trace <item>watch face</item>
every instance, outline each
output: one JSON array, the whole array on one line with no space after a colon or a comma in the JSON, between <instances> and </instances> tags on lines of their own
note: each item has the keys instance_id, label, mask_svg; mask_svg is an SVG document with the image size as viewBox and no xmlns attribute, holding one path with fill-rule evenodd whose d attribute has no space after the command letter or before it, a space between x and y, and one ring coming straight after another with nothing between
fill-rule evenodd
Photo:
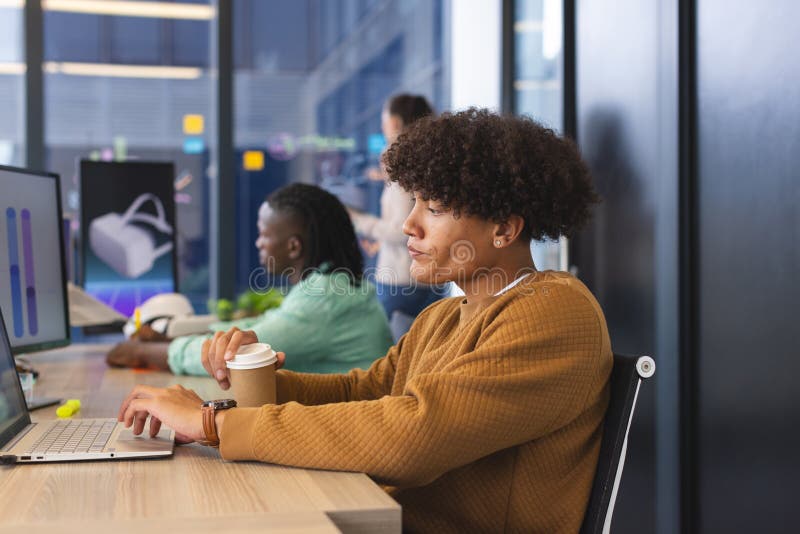
<instances>
[{"instance_id":1,"label":"watch face","mask_svg":"<svg viewBox=\"0 0 800 534\"><path fill-rule=\"evenodd\" d=\"M237 404L234 399L218 399L216 400L211 400L203 402L201 406L208 407L213 406L215 410L223 410L235 407Z\"/></svg>"}]
</instances>

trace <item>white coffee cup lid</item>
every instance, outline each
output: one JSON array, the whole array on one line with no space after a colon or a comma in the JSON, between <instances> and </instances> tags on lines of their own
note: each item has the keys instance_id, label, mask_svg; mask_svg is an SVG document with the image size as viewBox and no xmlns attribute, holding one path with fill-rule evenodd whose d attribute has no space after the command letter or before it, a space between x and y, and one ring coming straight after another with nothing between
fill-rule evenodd
<instances>
[{"instance_id":1,"label":"white coffee cup lid","mask_svg":"<svg viewBox=\"0 0 800 534\"><path fill-rule=\"evenodd\" d=\"M244 345L240 347L234 359L226 362L227 367L231 369L238 369L242 370L259 368L264 366L273 364L277 362L277 356L275 352L269 344L261 343L252 343L254 344Z\"/></svg>"}]
</instances>

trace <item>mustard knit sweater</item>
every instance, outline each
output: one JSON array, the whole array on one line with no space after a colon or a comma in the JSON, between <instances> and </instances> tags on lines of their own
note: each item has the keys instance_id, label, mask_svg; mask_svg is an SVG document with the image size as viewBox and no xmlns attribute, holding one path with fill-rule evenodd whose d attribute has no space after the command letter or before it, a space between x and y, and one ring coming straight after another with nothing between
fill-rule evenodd
<instances>
[{"instance_id":1,"label":"mustard knit sweater","mask_svg":"<svg viewBox=\"0 0 800 534\"><path fill-rule=\"evenodd\" d=\"M607 383L613 360L606 324L598 303L583 284L566 273L542 272L531 275L502 295L473 304L457 299L442 300L423 311L403 338L367 370L355 369L344 375L299 374L285 371L278 372L278 405L230 409L221 430L221 455L226 459L255 460L298 467L364 472L383 485L402 506L404 531L445 532L578 532L584 514L599 453L601 425L608 399Z\"/></svg>"}]
</instances>

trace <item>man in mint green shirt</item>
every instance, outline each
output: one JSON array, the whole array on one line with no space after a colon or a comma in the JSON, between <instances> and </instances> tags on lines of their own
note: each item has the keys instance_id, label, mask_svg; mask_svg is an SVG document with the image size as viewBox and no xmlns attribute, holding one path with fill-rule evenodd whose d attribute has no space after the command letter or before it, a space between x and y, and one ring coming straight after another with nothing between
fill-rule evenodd
<instances>
[{"instance_id":1,"label":"man in mint green shirt","mask_svg":"<svg viewBox=\"0 0 800 534\"><path fill-rule=\"evenodd\" d=\"M301 372L324 373L344 373L355 367L367 369L375 359L384 355L393 342L384 311L377 298L375 287L363 278L363 263L350 217L336 197L317 187L305 184L292 184L275 192L260 207L258 224L259 236L256 242L261 263L270 274L286 278L293 286L279 307L267 311L259 317L211 325L212 331L226 331L232 327L254 331L259 340L286 354L285 368ZM201 347L209 335L179 337L169 342L128 341L117 345L107 356L108 365L120 367L147 367L172 370L176 374L207 375L201 363Z\"/></svg>"},{"instance_id":2,"label":"man in mint green shirt","mask_svg":"<svg viewBox=\"0 0 800 534\"><path fill-rule=\"evenodd\" d=\"M287 354L285 369L301 372L330 373L344 373L355 367L367 369L377 357L384 355L391 344L391 336L382 307L376 297L374 286L365 280L357 287L353 287L347 275L342 272L317 272L311 274L292 287L279 307L268 310L258 318L212 324L211 329L215 331L226 331L235 326L243 330L253 330L260 341L271 345L273 349ZM168 351L168 365L175 374L207 375L200 358L202 343L212 335L179 337L170 343Z\"/></svg>"}]
</instances>

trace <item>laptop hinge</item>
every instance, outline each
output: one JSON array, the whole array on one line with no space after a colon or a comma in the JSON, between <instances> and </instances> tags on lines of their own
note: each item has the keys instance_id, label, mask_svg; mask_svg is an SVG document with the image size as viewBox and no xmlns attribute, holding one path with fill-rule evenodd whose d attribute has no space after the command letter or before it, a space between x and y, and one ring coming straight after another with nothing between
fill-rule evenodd
<instances>
[{"instance_id":1,"label":"laptop hinge","mask_svg":"<svg viewBox=\"0 0 800 534\"><path fill-rule=\"evenodd\" d=\"M23 438L35 427L37 423L31 423L21 430L3 449L0 449L0 451L5 452L12 450L15 445Z\"/></svg>"}]
</instances>

